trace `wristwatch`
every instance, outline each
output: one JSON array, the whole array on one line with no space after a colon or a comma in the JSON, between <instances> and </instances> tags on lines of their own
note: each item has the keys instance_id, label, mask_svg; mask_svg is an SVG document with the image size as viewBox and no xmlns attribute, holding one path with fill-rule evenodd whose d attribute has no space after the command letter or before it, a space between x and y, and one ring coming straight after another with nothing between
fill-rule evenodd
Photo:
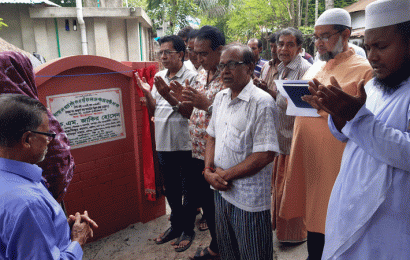
<instances>
[{"instance_id":1,"label":"wristwatch","mask_svg":"<svg viewBox=\"0 0 410 260\"><path fill-rule=\"evenodd\" d=\"M176 112L178 112L179 108L181 104L181 102L179 102L174 106L172 106L172 109Z\"/></svg>"}]
</instances>

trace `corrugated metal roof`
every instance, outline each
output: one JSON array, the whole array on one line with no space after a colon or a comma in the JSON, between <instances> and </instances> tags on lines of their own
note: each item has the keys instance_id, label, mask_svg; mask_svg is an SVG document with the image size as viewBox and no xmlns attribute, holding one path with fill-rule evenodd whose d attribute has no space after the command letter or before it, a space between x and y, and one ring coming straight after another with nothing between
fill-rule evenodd
<instances>
[{"instance_id":1,"label":"corrugated metal roof","mask_svg":"<svg viewBox=\"0 0 410 260\"><path fill-rule=\"evenodd\" d=\"M359 0L359 1L349 6L343 8L350 13L357 12L357 11L361 11L365 10L366 6L375 1L377 0Z\"/></svg>"},{"instance_id":2,"label":"corrugated metal roof","mask_svg":"<svg viewBox=\"0 0 410 260\"><path fill-rule=\"evenodd\" d=\"M53 6L60 7L60 6L48 0L0 0L0 4L4 3L11 4L44 4L49 6Z\"/></svg>"}]
</instances>

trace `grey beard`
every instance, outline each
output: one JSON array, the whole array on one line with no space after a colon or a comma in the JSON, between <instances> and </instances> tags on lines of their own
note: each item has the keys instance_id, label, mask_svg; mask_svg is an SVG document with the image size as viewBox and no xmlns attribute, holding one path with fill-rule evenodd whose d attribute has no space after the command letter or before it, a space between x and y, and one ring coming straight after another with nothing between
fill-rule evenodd
<instances>
[{"instance_id":1,"label":"grey beard","mask_svg":"<svg viewBox=\"0 0 410 260\"><path fill-rule=\"evenodd\" d=\"M326 62L330 60L335 58L338 54L343 52L343 45L342 38L343 37L339 36L339 39L334 48L332 52L327 52L321 55L319 53L319 59L322 61L326 61Z\"/></svg>"}]
</instances>

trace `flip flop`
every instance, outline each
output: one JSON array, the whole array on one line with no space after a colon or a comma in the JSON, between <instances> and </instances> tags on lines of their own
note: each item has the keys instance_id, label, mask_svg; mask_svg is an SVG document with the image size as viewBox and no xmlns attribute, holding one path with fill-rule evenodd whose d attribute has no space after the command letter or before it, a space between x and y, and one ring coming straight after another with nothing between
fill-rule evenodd
<instances>
[{"instance_id":1,"label":"flip flop","mask_svg":"<svg viewBox=\"0 0 410 260\"><path fill-rule=\"evenodd\" d=\"M191 245L195 237L195 233L194 231L192 235L188 235L184 232L183 232L175 244L176 245L180 245L178 244L182 241L188 240L189 242L188 244L182 247L175 248L175 251L178 252L182 252L188 249Z\"/></svg>"},{"instance_id":2,"label":"flip flop","mask_svg":"<svg viewBox=\"0 0 410 260\"><path fill-rule=\"evenodd\" d=\"M193 259L196 260L210 260L208 259L215 260L220 259L220 255L218 254L214 256L210 254L208 248L210 247L207 247L203 249L200 247L198 247L198 248ZM201 252L203 251L204 252L203 256L201 256Z\"/></svg>"},{"instance_id":3,"label":"flip flop","mask_svg":"<svg viewBox=\"0 0 410 260\"><path fill-rule=\"evenodd\" d=\"M155 243L159 245L159 244L163 244L172 240L179 237L181 234L181 233L174 231L171 226L170 228L167 229L162 236L160 236L161 241L157 241L155 238Z\"/></svg>"}]
</instances>

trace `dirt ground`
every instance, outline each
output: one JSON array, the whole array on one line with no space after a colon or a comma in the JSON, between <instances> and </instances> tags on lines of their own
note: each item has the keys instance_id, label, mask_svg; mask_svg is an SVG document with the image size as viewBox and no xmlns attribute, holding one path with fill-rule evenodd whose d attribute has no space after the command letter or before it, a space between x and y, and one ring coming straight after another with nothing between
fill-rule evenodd
<instances>
[{"instance_id":1,"label":"dirt ground","mask_svg":"<svg viewBox=\"0 0 410 260\"><path fill-rule=\"evenodd\" d=\"M210 238L209 231L202 232L197 229L198 225L195 227L196 236L190 248L184 252L179 253L175 252L170 242L160 245L154 244L156 243L152 240L169 227L168 215L170 211L167 207L167 214L161 217L144 224L138 223L131 225L125 229L109 236L88 244L84 245L84 260L147 260L185 260L194 255L198 246L205 247L210 244ZM274 259L285 260L291 259L304 260L307 258L307 252L306 243L294 245L285 245L277 241L274 233ZM197 215L197 225L199 220L201 215Z\"/></svg>"}]
</instances>

